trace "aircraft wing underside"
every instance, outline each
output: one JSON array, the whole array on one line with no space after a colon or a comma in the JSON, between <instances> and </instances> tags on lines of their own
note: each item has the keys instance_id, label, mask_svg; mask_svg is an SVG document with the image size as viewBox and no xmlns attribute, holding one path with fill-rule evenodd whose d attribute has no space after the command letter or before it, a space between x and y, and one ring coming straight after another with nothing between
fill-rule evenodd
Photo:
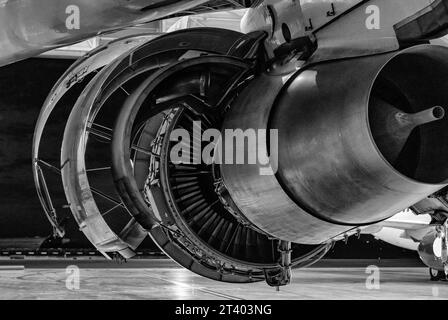
<instances>
[{"instance_id":1,"label":"aircraft wing underside","mask_svg":"<svg viewBox=\"0 0 448 320\"><path fill-rule=\"evenodd\" d=\"M144 0L122 1L100 0L94 2L85 0L17 0L13 1L2 1L0 5L0 66L59 47L69 45L99 34L130 26L167 18L216 11L265 6L269 9L263 12L262 24L269 25L269 20L274 24L269 27L274 33L282 17L275 16L285 13L282 8L290 5L288 1L270 0L266 1L246 0L168 0L156 1ZM302 0L300 4L298 14L293 13L300 25L298 33L316 38L324 50L321 56L331 56L338 57L338 47L342 45L354 49L352 55L363 55L358 46L368 46L372 41L372 32L366 33L364 29L372 9L376 6L380 10L382 25L373 36L382 47L386 47L390 50L395 50L397 46L442 36L446 33L448 22L447 1L443 0L430 1L426 0L398 1L372 0L341 0L337 1L317 0ZM272 7L276 13L271 17ZM366 51L374 51L379 49L375 48Z\"/></svg>"},{"instance_id":2,"label":"aircraft wing underside","mask_svg":"<svg viewBox=\"0 0 448 320\"><path fill-rule=\"evenodd\" d=\"M38 54L56 48L82 41L102 33L116 30L169 17L181 16L223 10L240 9L252 5L252 0L159 0L155 1L149 0L116 1L112 0L98 0L94 1L86 0L19 0L9 1L0 1L0 66Z\"/></svg>"}]
</instances>

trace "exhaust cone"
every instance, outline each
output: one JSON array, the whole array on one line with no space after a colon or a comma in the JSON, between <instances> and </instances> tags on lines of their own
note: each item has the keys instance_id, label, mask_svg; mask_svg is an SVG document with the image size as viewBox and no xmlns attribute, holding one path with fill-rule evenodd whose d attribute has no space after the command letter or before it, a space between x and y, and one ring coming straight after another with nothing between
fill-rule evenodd
<instances>
[{"instance_id":1,"label":"exhaust cone","mask_svg":"<svg viewBox=\"0 0 448 320\"><path fill-rule=\"evenodd\" d=\"M373 97L371 104L371 114L373 119L371 130L377 145L386 159L392 163L396 163L396 161L409 139L413 130L420 126L425 125L444 118L445 114L444 108L437 106L418 112L410 114L403 111L395 107L382 99L378 97Z\"/></svg>"}]
</instances>

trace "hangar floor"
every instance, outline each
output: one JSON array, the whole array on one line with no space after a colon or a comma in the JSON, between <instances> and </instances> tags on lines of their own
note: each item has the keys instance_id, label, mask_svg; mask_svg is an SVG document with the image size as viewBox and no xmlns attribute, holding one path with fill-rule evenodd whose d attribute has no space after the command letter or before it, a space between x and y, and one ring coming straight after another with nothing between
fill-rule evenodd
<instances>
[{"instance_id":1,"label":"hangar floor","mask_svg":"<svg viewBox=\"0 0 448 320\"><path fill-rule=\"evenodd\" d=\"M427 269L414 262L406 263L381 261L379 265L380 275L380 289L367 289L366 282L369 275L365 272L368 265L375 265L375 261L356 261L356 263L336 261L324 261L312 268L300 270L293 270L293 283L277 291L264 283L244 284L230 284L220 283L203 278L179 267L171 261L164 259L134 260L124 265L96 260L84 260L0 260L0 299L199 299L228 299L232 300L253 299L269 300L274 299L435 299L448 299L448 282L429 282ZM77 265L80 271L80 290L67 290L66 285L67 274L65 268L70 265Z\"/></svg>"}]
</instances>

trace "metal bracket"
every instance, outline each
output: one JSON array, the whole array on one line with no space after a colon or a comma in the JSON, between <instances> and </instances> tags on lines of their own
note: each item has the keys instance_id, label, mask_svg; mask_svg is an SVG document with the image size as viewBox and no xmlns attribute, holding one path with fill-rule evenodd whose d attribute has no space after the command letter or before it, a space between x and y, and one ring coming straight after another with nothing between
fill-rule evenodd
<instances>
[{"instance_id":1,"label":"metal bracket","mask_svg":"<svg viewBox=\"0 0 448 320\"><path fill-rule=\"evenodd\" d=\"M335 3L331 3L331 10L329 11L327 11L327 17L331 17L336 15L336 12L334 4Z\"/></svg>"},{"instance_id":2,"label":"metal bracket","mask_svg":"<svg viewBox=\"0 0 448 320\"><path fill-rule=\"evenodd\" d=\"M278 268L273 270L265 270L265 274L266 282L271 286L276 287L278 292L280 286L284 286L289 284L291 280L291 255L292 251L291 246L291 242L280 240L278 246L278 250L281 254Z\"/></svg>"},{"instance_id":3,"label":"metal bracket","mask_svg":"<svg viewBox=\"0 0 448 320\"><path fill-rule=\"evenodd\" d=\"M312 23L310 20L310 26L305 26L301 5L299 0L266 0L259 5L247 11L241 23L241 28L244 33L259 31L265 31L268 35L265 41L265 47L269 57L274 58L274 51L279 47L287 43L290 43L296 39L307 37L307 33L312 27Z\"/></svg>"},{"instance_id":4,"label":"metal bracket","mask_svg":"<svg viewBox=\"0 0 448 320\"><path fill-rule=\"evenodd\" d=\"M314 28L312 21L312 20L310 17L308 20L308 24L309 25L305 26L305 30L308 31L312 31Z\"/></svg>"}]
</instances>

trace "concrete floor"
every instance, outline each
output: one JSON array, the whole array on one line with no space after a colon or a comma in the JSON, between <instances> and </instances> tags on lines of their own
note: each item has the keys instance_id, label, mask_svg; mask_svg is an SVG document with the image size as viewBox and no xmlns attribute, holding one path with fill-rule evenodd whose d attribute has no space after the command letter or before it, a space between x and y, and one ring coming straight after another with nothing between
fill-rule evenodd
<instances>
[{"instance_id":1,"label":"concrete floor","mask_svg":"<svg viewBox=\"0 0 448 320\"><path fill-rule=\"evenodd\" d=\"M0 299L199 299L225 299L230 300L257 299L267 300L278 299L436 299L448 299L448 282L429 282L427 269L422 267L390 267L380 266L379 271L379 289L365 287L367 283L372 285L365 266L349 267L322 267L323 263L316 268L293 270L293 283L281 288L279 292L262 282L251 284L231 284L221 283L206 279L178 267L168 260L156 260L130 264L110 266L101 262L71 261L42 261L38 263L31 263L23 261L0 261ZM79 289L71 290L67 289L67 279L72 288L74 283L66 271L66 265L78 265L80 273ZM22 263L26 268L17 267Z\"/></svg>"}]
</instances>

